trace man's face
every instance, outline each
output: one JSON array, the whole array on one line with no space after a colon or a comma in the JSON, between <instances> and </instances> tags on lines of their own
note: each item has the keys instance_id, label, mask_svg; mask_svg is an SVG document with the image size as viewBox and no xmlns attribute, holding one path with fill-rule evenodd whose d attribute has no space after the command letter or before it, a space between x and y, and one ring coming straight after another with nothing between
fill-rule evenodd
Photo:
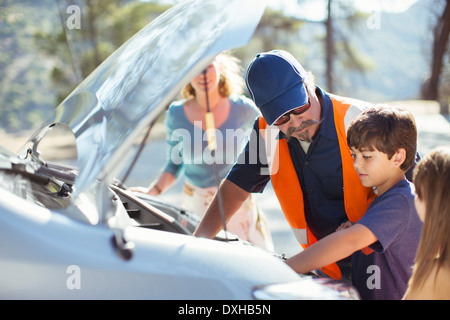
<instances>
[{"instance_id":1,"label":"man's face","mask_svg":"<svg viewBox=\"0 0 450 320\"><path fill-rule=\"evenodd\" d=\"M287 122L283 124L277 126L286 136L288 140L292 137L296 138L302 141L311 142L319 127L321 119L320 120L321 112L321 107L320 103L315 94L310 95L309 102L310 106L307 110L300 114L296 114L291 112L288 116L289 118Z\"/></svg>"}]
</instances>

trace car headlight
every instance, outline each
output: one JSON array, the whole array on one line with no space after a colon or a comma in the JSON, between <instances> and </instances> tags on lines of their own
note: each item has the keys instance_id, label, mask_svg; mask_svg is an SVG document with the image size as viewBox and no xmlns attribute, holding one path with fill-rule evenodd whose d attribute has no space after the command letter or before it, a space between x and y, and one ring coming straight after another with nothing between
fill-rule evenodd
<instances>
[{"instance_id":1,"label":"car headlight","mask_svg":"<svg viewBox=\"0 0 450 320\"><path fill-rule=\"evenodd\" d=\"M258 300L359 300L360 298L356 289L348 283L327 278L316 278L307 276L298 281L286 283L264 285L255 287L252 293L253 297Z\"/></svg>"}]
</instances>

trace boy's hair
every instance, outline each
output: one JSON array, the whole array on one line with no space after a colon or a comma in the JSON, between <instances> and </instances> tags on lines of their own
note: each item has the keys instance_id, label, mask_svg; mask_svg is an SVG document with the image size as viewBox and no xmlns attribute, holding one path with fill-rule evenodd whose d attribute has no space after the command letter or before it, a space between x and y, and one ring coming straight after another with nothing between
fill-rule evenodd
<instances>
[{"instance_id":1,"label":"boy's hair","mask_svg":"<svg viewBox=\"0 0 450 320\"><path fill-rule=\"evenodd\" d=\"M347 142L349 147L359 149L366 148L372 151L375 149L386 154L389 160L400 148L404 148L406 152L406 159L400 167L405 173L413 164L416 156L417 144L417 131L415 121L411 112L401 107L392 107L381 105L371 107L365 110L352 120L347 131Z\"/></svg>"}]
</instances>

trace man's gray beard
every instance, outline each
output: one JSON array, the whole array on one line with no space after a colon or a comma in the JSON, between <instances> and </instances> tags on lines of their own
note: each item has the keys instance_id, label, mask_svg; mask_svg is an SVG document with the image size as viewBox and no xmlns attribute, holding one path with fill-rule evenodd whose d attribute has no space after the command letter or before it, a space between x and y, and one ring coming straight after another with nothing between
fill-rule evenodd
<instances>
[{"instance_id":1,"label":"man's gray beard","mask_svg":"<svg viewBox=\"0 0 450 320\"><path fill-rule=\"evenodd\" d=\"M313 125L320 124L322 120L306 120L298 127L290 127L286 134L286 138L288 142L293 136L293 137L301 141L304 141L310 143L312 142L312 138L309 133L308 131L303 132L298 135L294 136L292 135L295 131L304 129Z\"/></svg>"}]
</instances>

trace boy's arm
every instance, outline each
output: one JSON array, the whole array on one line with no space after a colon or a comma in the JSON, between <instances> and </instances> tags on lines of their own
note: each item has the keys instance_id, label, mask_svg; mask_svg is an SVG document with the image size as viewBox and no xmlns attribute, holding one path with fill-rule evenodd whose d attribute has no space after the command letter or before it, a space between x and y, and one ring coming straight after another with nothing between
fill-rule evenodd
<instances>
[{"instance_id":1,"label":"boy's arm","mask_svg":"<svg viewBox=\"0 0 450 320\"><path fill-rule=\"evenodd\" d=\"M312 245L298 254L286 260L286 263L298 273L307 273L313 270L318 269L347 257L355 252L368 246L377 241L375 236L366 226L356 223L350 227L331 234Z\"/></svg>"}]
</instances>

